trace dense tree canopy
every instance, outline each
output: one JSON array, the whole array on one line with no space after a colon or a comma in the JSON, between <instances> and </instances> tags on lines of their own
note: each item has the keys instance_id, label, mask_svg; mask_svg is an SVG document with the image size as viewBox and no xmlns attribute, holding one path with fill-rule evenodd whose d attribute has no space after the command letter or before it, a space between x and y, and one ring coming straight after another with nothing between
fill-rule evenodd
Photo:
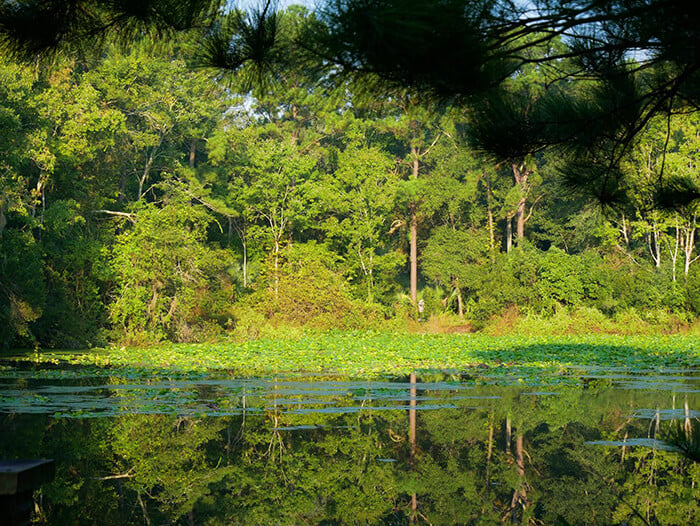
<instances>
[{"instance_id":1,"label":"dense tree canopy","mask_svg":"<svg viewBox=\"0 0 700 526\"><path fill-rule=\"evenodd\" d=\"M297 29L289 31L291 17L281 17L270 0L247 13L216 0L119 2L89 0L39 2L27 0L0 3L0 43L4 50L23 57L38 57L63 49L85 50L86 46L114 39L125 43L143 34L161 36L194 29L201 34L193 63L246 75L248 87L275 84L282 90L291 66L303 64L306 72L334 65L324 76L316 76L316 82L354 77L371 93L386 93L398 87L433 97L439 101L478 109L476 123L480 145L491 154L506 148L521 158L546 148L554 148L568 159L559 169L569 184L610 205L624 200L625 173L619 166L646 125L656 116L696 110L700 101L697 21L690 2L659 0L614 1L608 0L513 2L494 0L467 1L463 0L329 0L319 5L315 15L292 23ZM700 197L698 185L687 177L659 177L654 199L665 206L688 203ZM536 99L508 89L512 80L535 68L545 80Z\"/></svg>"},{"instance_id":2,"label":"dense tree canopy","mask_svg":"<svg viewBox=\"0 0 700 526\"><path fill-rule=\"evenodd\" d=\"M488 47L479 87L438 75L440 61L425 65L430 71L383 70L338 35L360 2L336 2L314 13L296 5L284 11L230 12L171 41L142 30L127 49L109 42L106 35L136 15L115 11L121 3L75 2L114 23L93 31L103 43L99 57L80 49L54 55L51 67L37 67L6 57L0 65L0 307L4 345L85 345L112 340L201 340L225 335L255 336L268 324L300 324L320 327L381 326L416 318L416 302L423 298L427 316L448 313L474 329L492 327L498 317L572 315L639 328L648 323L677 327L691 322L698 311L698 209L689 190L696 184L698 125L691 96L681 99L681 84L664 112L651 107L628 115L631 128L610 134L606 128L635 97L659 101L664 93L623 92L580 61L591 51L577 48L563 19L546 31L555 11L519 13L523 33ZM651 89L674 55L659 43L640 54L622 56L614 66L639 88ZM467 20L491 39L499 27L513 33L512 11L484 2ZM394 62L403 69L420 62L397 33L406 17L396 17L391 26L371 37L378 55L403 42L407 60ZM583 134L572 119L541 120L572 109L608 119L591 121ZM373 2L363 26L380 28L381 15L399 8L390 2ZM5 2L1 16L29 16L39 3ZM433 13L426 23L467 24L455 14L459 2L443 2L451 20ZM88 37L78 22L60 38L64 46ZM153 14L165 4L153 1L140 20L180 26ZM21 52L22 35L4 31L3 45ZM673 208L657 206L661 189L674 190ZM222 59L214 70L188 67L216 56ZM592 4L574 19L588 20L602 5ZM431 2L408 3L402 8L418 12ZM404 36L427 29L417 21ZM549 139L567 128L567 142ZM601 42L600 53L623 47ZM601 197L617 207L600 209Z\"/></svg>"}]
</instances>

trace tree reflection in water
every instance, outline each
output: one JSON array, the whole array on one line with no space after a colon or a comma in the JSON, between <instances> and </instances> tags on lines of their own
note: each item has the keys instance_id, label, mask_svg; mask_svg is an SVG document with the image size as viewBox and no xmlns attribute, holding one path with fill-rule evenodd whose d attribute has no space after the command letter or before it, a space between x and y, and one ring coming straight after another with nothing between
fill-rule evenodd
<instances>
[{"instance_id":1,"label":"tree reflection in water","mask_svg":"<svg viewBox=\"0 0 700 526\"><path fill-rule=\"evenodd\" d=\"M100 411L70 409L61 416L27 402L21 396L51 398L42 386L5 381L0 390L0 455L4 458L56 458L57 479L37 493L35 521L40 524L262 524L614 524L691 524L700 514L700 464L668 448L659 440L680 428L697 433L698 379L693 372L636 386L633 380L601 376L545 386L491 381L476 377L417 374L398 382L351 381L339 378L306 378L244 383L240 389L200 380L179 382L169 389L151 380L135 386L131 380L113 378L89 389L99 394ZM50 388L58 400L62 394L55 381ZM153 400L166 400L160 411L154 409ZM168 409L176 398L182 402L173 412ZM105 400L117 409L105 414ZM81 392L74 383L71 397ZM90 405L85 394L80 403Z\"/></svg>"}]
</instances>

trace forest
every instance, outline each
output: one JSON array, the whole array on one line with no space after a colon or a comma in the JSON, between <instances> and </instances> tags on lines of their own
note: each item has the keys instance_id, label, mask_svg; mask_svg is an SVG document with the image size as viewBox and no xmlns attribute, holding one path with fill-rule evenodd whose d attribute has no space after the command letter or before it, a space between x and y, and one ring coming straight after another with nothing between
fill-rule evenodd
<instances>
[{"instance_id":1,"label":"forest","mask_svg":"<svg viewBox=\"0 0 700 526\"><path fill-rule=\"evenodd\" d=\"M700 117L693 111L676 111L648 119L618 163L625 182L616 188L619 199L601 199L561 174L572 161L559 151L512 147L524 137L493 136L494 125L506 117L496 104L449 104L408 87L374 92L365 84L340 76L332 63L311 64L293 43L315 15L304 7L292 6L278 16L285 67L267 73L248 67L229 74L201 66L201 34L194 30L174 41L156 41L147 34L125 46L107 45L99 57L88 53L56 56L50 68L0 56L0 346L7 347L85 348L109 343L206 342L230 338L245 340L289 329L379 329L450 332L582 332L643 333L696 332L700 310L700 276L697 199L661 206L654 191L659 175L699 183ZM527 115L560 71L577 67L574 60L538 61L557 52L562 41L551 39L527 48L534 58L504 82L505 89L523 103L516 109Z\"/></svg>"}]
</instances>

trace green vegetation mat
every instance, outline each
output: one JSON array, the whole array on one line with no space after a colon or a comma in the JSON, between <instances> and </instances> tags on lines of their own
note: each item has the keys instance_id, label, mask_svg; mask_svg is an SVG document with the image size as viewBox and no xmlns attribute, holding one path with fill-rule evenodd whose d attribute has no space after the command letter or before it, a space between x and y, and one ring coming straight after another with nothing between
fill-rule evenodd
<instances>
[{"instance_id":1,"label":"green vegetation mat","mask_svg":"<svg viewBox=\"0 0 700 526\"><path fill-rule=\"evenodd\" d=\"M224 370L243 375L256 375L273 373L324 372L361 376L404 374L417 370L459 370L473 367L508 368L518 366L550 368L583 366L591 367L639 369L679 367L686 368L700 366L700 338L693 336L615 336L607 335L540 337L493 337L481 335L427 335L363 332L333 332L307 335L297 338L262 339L239 343L195 344L171 344L141 348L112 348L73 352L65 351L14 353L12 357L41 364L68 364L181 371L205 371Z\"/></svg>"}]
</instances>

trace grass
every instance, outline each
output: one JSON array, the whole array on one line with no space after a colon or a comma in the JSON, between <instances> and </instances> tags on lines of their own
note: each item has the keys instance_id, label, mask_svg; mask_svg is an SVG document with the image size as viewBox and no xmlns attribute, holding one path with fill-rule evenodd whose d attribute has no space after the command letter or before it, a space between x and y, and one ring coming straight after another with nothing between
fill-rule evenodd
<instances>
[{"instance_id":1,"label":"grass","mask_svg":"<svg viewBox=\"0 0 700 526\"><path fill-rule=\"evenodd\" d=\"M660 336L626 336L604 335L568 336L491 336L480 334L415 334L380 332L332 331L296 334L292 337L265 338L238 343L194 344L166 344L149 347L118 347L71 352L66 351L14 353L14 358L39 364L86 365L105 367L124 367L163 371L199 371L226 370L232 374L251 376L275 373L338 373L356 376L399 375L418 370L458 371L474 367L508 368L515 366L542 368L562 368L578 366L643 370L674 367L693 368L700 366L700 337L684 335Z\"/></svg>"}]
</instances>

